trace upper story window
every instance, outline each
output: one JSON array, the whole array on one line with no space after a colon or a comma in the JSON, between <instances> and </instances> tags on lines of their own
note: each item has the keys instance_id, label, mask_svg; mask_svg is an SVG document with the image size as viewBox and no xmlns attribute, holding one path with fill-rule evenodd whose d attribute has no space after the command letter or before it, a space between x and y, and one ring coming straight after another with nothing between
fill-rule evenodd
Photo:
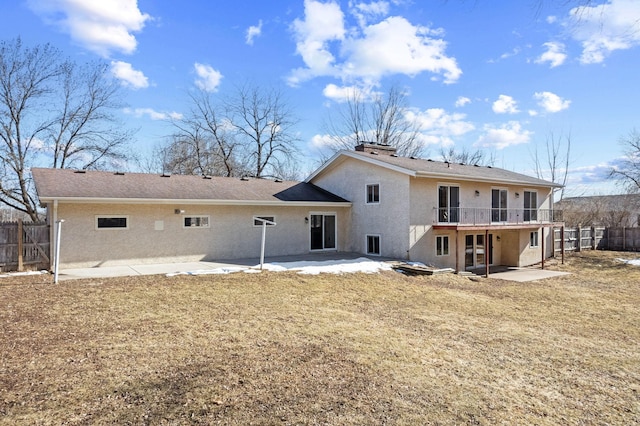
<instances>
[{"instance_id":1,"label":"upper story window","mask_svg":"<svg viewBox=\"0 0 640 426\"><path fill-rule=\"evenodd\" d=\"M506 189L492 189L492 222L507 222L507 197L508 193Z\"/></svg>"},{"instance_id":2,"label":"upper story window","mask_svg":"<svg viewBox=\"0 0 640 426\"><path fill-rule=\"evenodd\" d=\"M458 186L439 185L438 190L438 222L444 222L457 223L459 219L460 191Z\"/></svg>"},{"instance_id":3,"label":"upper story window","mask_svg":"<svg viewBox=\"0 0 640 426\"><path fill-rule=\"evenodd\" d=\"M533 191L524 191L524 221L537 221L537 209L538 205L537 196L537 192Z\"/></svg>"},{"instance_id":4,"label":"upper story window","mask_svg":"<svg viewBox=\"0 0 640 426\"><path fill-rule=\"evenodd\" d=\"M376 204L380 202L380 191L379 184L370 184L366 185L366 203L369 204Z\"/></svg>"},{"instance_id":5,"label":"upper story window","mask_svg":"<svg viewBox=\"0 0 640 426\"><path fill-rule=\"evenodd\" d=\"M186 228L209 228L209 216L185 216L184 219L183 226Z\"/></svg>"},{"instance_id":6,"label":"upper story window","mask_svg":"<svg viewBox=\"0 0 640 426\"><path fill-rule=\"evenodd\" d=\"M105 216L96 216L96 229L128 229L128 216L103 215Z\"/></svg>"}]
</instances>

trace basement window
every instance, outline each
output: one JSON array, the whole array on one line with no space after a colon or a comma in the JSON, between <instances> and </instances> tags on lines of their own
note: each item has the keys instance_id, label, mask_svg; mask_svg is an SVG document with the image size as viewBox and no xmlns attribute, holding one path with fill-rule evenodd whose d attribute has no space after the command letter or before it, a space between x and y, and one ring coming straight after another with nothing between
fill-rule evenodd
<instances>
[{"instance_id":1,"label":"basement window","mask_svg":"<svg viewBox=\"0 0 640 426\"><path fill-rule=\"evenodd\" d=\"M209 228L209 216L186 216L184 217L183 228Z\"/></svg>"},{"instance_id":2,"label":"basement window","mask_svg":"<svg viewBox=\"0 0 640 426\"><path fill-rule=\"evenodd\" d=\"M105 216L96 216L96 229L128 229L128 216L103 215Z\"/></svg>"},{"instance_id":3,"label":"basement window","mask_svg":"<svg viewBox=\"0 0 640 426\"><path fill-rule=\"evenodd\" d=\"M539 246L539 242L538 231L534 231L530 233L530 247L534 248Z\"/></svg>"},{"instance_id":4,"label":"basement window","mask_svg":"<svg viewBox=\"0 0 640 426\"><path fill-rule=\"evenodd\" d=\"M449 254L449 236L436 236L436 256L448 256Z\"/></svg>"},{"instance_id":5,"label":"basement window","mask_svg":"<svg viewBox=\"0 0 640 426\"><path fill-rule=\"evenodd\" d=\"M380 236L378 235L367 235L366 238L367 250L367 254L372 255L380 255Z\"/></svg>"}]
</instances>

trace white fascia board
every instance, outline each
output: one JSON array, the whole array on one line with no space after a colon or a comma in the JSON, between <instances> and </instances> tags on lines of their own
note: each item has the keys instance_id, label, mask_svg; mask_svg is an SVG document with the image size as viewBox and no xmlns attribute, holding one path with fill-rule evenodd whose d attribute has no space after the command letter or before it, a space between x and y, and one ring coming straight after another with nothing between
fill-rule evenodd
<instances>
[{"instance_id":1,"label":"white fascia board","mask_svg":"<svg viewBox=\"0 0 640 426\"><path fill-rule=\"evenodd\" d=\"M187 205L234 206L252 206L295 207L351 207L351 202L323 202L301 201L277 201L255 200L214 200L192 199L156 199L134 198L95 198L73 197L60 197L44 198L40 198L40 203L49 203L53 202L64 203L72 203L76 204L80 203L93 204L128 204L169 205L174 205L178 204Z\"/></svg>"},{"instance_id":2,"label":"white fascia board","mask_svg":"<svg viewBox=\"0 0 640 426\"><path fill-rule=\"evenodd\" d=\"M348 157L381 167L390 170L411 176L417 176L416 171L387 163L376 159L375 156L368 157L357 154L351 151L343 150L337 153L309 176L305 181L307 184L330 167L342 156Z\"/></svg>"},{"instance_id":3,"label":"white fascia board","mask_svg":"<svg viewBox=\"0 0 640 426\"><path fill-rule=\"evenodd\" d=\"M450 173L416 172L416 177L425 178L443 179L464 181L477 182L500 184L520 185L533 187L556 188L560 188L563 186L552 182L544 183L534 183L526 181L508 180L500 180L488 178L476 177L466 177L457 175Z\"/></svg>"}]
</instances>

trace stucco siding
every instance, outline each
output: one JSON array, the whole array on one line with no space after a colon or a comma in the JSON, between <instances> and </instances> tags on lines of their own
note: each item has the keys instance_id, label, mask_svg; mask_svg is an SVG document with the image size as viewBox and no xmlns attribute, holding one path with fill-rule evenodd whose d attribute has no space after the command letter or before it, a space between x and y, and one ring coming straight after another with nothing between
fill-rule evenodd
<instances>
[{"instance_id":1,"label":"stucco siding","mask_svg":"<svg viewBox=\"0 0 640 426\"><path fill-rule=\"evenodd\" d=\"M366 245L367 235L380 236L380 256L407 259L410 241L408 236L410 200L409 177L404 174L374 166L354 159L346 159L333 167L330 173L325 173L313 179L312 183L337 195L351 202L349 242L346 250L361 253L367 253ZM379 203L367 203L366 197L367 193L366 186L378 184L381 192Z\"/></svg>"},{"instance_id":2,"label":"stucco siding","mask_svg":"<svg viewBox=\"0 0 640 426\"><path fill-rule=\"evenodd\" d=\"M338 226L337 239L337 250L345 250L346 227L344 209L312 209L304 207L203 206L175 205L142 205L66 204L60 203L57 210L57 219L64 219L61 235L60 262L61 267L88 267L106 265L248 258L258 257L260 253L261 236L262 228L253 225L253 216L274 216L278 225L267 228L265 251L267 256L275 256L305 253L310 251L310 233L308 219L310 211L320 210L336 214ZM96 219L98 215L126 216L128 220L128 229L96 229ZM209 216L209 227L184 227L184 217ZM176 215L175 209L185 212Z\"/></svg>"}]
</instances>

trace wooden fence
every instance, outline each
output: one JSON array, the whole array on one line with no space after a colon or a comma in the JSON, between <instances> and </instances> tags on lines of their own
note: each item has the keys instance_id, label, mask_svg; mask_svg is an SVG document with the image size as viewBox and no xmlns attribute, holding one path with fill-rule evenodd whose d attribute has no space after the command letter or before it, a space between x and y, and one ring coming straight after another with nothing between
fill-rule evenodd
<instances>
[{"instance_id":1,"label":"wooden fence","mask_svg":"<svg viewBox=\"0 0 640 426\"><path fill-rule=\"evenodd\" d=\"M640 251L640 227L629 228L584 227L586 228L564 228L564 248L565 252L571 251L594 250ZM560 252L562 248L561 228L554 228L554 245L556 253Z\"/></svg>"},{"instance_id":2,"label":"wooden fence","mask_svg":"<svg viewBox=\"0 0 640 426\"><path fill-rule=\"evenodd\" d=\"M21 219L14 222L0 222L0 271L4 272L11 271L22 271L25 269L48 269L50 265L49 225L42 223L23 222Z\"/></svg>"}]
</instances>

